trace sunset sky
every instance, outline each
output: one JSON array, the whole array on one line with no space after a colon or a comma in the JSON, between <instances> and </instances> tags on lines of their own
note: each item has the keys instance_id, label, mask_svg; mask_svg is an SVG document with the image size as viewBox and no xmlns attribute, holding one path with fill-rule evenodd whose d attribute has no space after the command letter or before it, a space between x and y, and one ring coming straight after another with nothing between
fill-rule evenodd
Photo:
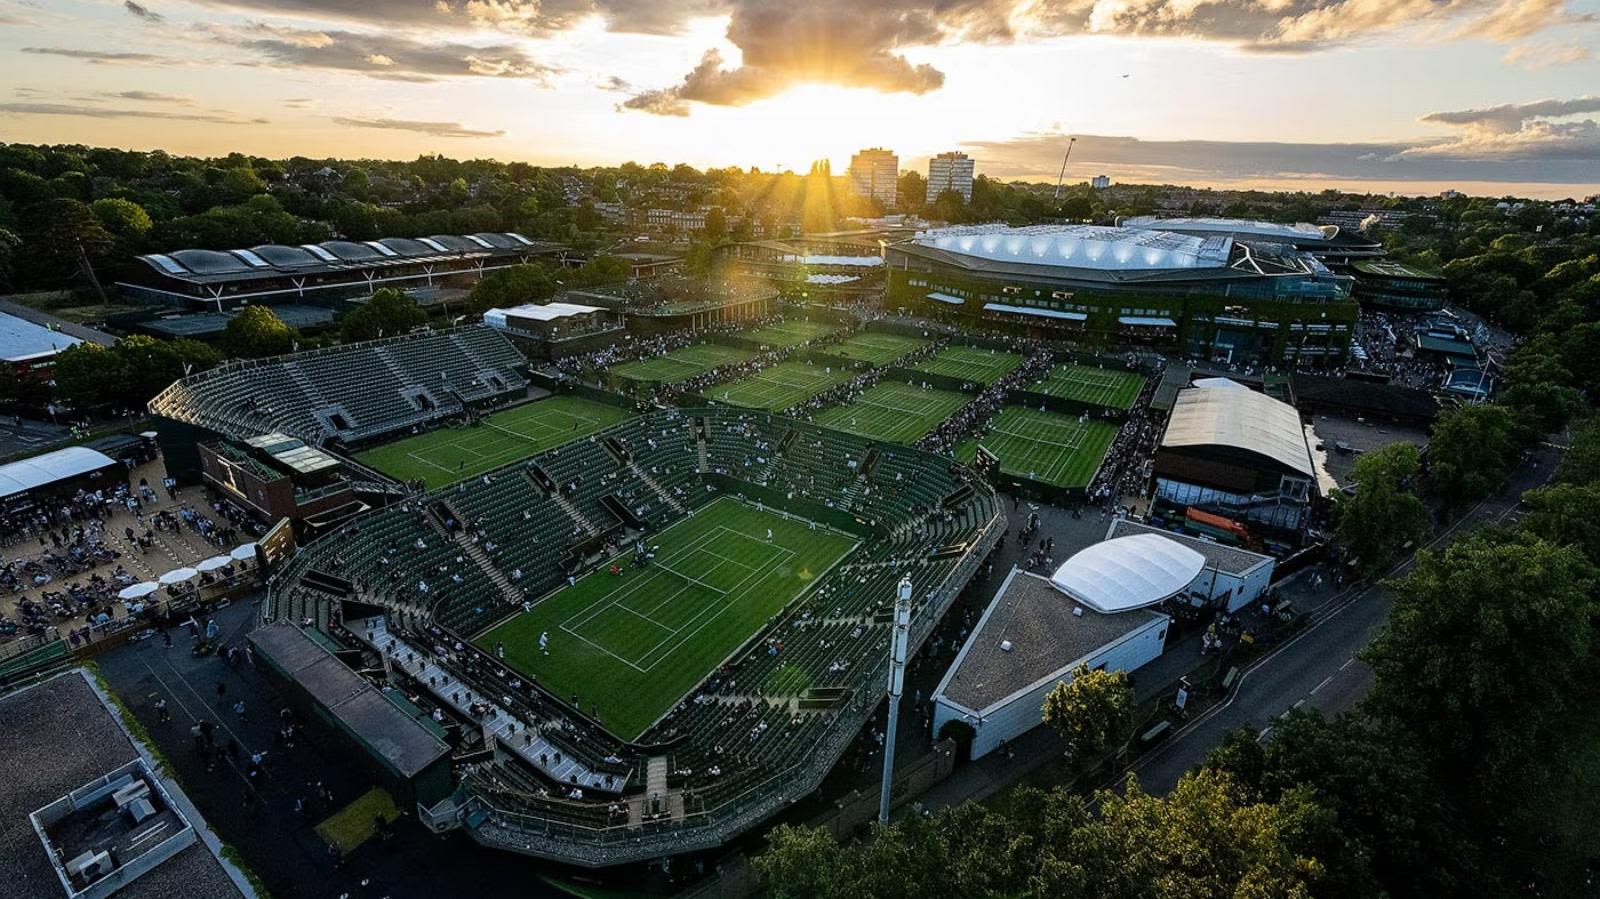
<instances>
[{"instance_id":1,"label":"sunset sky","mask_svg":"<svg viewBox=\"0 0 1600 899\"><path fill-rule=\"evenodd\" d=\"M1444 189L1557 197L1600 192L1600 0L753 0L0 0L0 141L95 143L187 153L409 158L423 152L579 165L636 161L799 169L826 157L841 171L857 147L895 148L907 168L942 150L965 149L991 177L1054 180L1066 134L1078 136L1070 176L1203 185L1365 189L1419 194Z\"/></svg>"}]
</instances>

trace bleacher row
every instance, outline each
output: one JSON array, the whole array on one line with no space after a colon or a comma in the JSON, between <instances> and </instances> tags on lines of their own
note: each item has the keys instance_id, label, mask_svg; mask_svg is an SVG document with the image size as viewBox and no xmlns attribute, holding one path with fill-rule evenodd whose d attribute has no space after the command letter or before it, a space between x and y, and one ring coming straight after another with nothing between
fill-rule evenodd
<instances>
[{"instance_id":1,"label":"bleacher row","mask_svg":"<svg viewBox=\"0 0 1600 899\"><path fill-rule=\"evenodd\" d=\"M425 332L268 359L234 363L176 381L150 402L152 413L201 426L236 438L281 431L315 444L336 437L349 442L367 439L459 413L463 405L526 392L525 359L499 332L479 325L443 331Z\"/></svg>"},{"instance_id":2,"label":"bleacher row","mask_svg":"<svg viewBox=\"0 0 1600 899\"><path fill-rule=\"evenodd\" d=\"M905 447L875 445L864 439L765 413L718 407L655 412L394 508L370 514L300 551L272 593L272 614L328 624L336 598L300 582L312 568L350 579L363 600L391 608L401 631L419 605L432 609L431 624L446 631L423 632L421 638L448 645L459 635L463 641L514 610L457 541L475 539L501 575L511 574L530 602L565 584L562 566L575 542L589 536L563 503L608 532L620 524L601 499L613 495L657 529L713 497L700 473L702 431L707 470L782 491L797 500L831 507L868 523L862 542L817 587L640 739L639 744L668 757L674 788L685 787L685 808L720 808L729 797L801 765L812 765L819 741L830 734L844 704L862 712L882 694L881 669L888 638L887 614L900 576L910 575L921 603L969 558L960 552L930 556L951 545L970 544L1003 514L994 493L980 486L948 510L942 504L966 484L963 472L944 459ZM599 827L614 825L601 797L598 808L576 808L569 798L541 793L537 772L503 770L510 762L476 770L468 781L473 790L496 791L495 806L530 818ZM452 672L544 715L554 705L492 659L467 646ZM582 740L567 740L573 755L592 765L621 765L637 789L642 753L601 732L587 732ZM445 507L460 515L461 532L453 538L426 511ZM536 465L562 493L559 504L532 474ZM938 610L924 603L918 616L936 616Z\"/></svg>"}]
</instances>

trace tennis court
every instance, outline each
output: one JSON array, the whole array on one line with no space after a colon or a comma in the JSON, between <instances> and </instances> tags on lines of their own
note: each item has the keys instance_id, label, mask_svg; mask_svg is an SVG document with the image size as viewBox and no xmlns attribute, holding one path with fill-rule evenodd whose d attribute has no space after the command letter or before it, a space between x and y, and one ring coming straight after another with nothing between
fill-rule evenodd
<instances>
[{"instance_id":1,"label":"tennis court","mask_svg":"<svg viewBox=\"0 0 1600 899\"><path fill-rule=\"evenodd\" d=\"M966 440L956 448L957 459L972 462L979 444L996 455L1002 472L1066 488L1087 487L1118 432L1118 426L1097 420L1080 421L1075 416L1017 406L1005 406L991 421L988 434L980 440Z\"/></svg>"},{"instance_id":2,"label":"tennis court","mask_svg":"<svg viewBox=\"0 0 1600 899\"><path fill-rule=\"evenodd\" d=\"M411 436L358 453L356 459L375 469L403 481L420 480L431 489L483 473L603 429L630 416L629 412L619 407L567 395L557 395L487 416L475 425L446 428Z\"/></svg>"},{"instance_id":3,"label":"tennis court","mask_svg":"<svg viewBox=\"0 0 1600 899\"><path fill-rule=\"evenodd\" d=\"M912 368L916 370L986 385L995 383L1023 363L1024 357L1018 354L974 347L956 345L943 348L932 356L917 363Z\"/></svg>"},{"instance_id":4,"label":"tennis court","mask_svg":"<svg viewBox=\"0 0 1600 899\"><path fill-rule=\"evenodd\" d=\"M756 354L751 350L710 343L704 343L675 350L661 356L641 359L612 366L609 370L618 377L636 382L670 384L689 379L716 368L749 360Z\"/></svg>"},{"instance_id":5,"label":"tennis court","mask_svg":"<svg viewBox=\"0 0 1600 899\"><path fill-rule=\"evenodd\" d=\"M636 739L793 599L806 591L857 545L853 538L792 517L723 496L646 540L656 555L643 567L634 567L631 551L617 558L618 575L603 566L479 637L478 645L491 652L503 645L505 663L559 695L578 695L585 709L594 708L602 724L624 740Z\"/></svg>"},{"instance_id":6,"label":"tennis court","mask_svg":"<svg viewBox=\"0 0 1600 899\"><path fill-rule=\"evenodd\" d=\"M762 327L746 332L739 332L738 336L775 348L786 348L800 344L834 332L841 328L837 325L804 319L787 319L770 323Z\"/></svg>"},{"instance_id":7,"label":"tennis court","mask_svg":"<svg viewBox=\"0 0 1600 899\"><path fill-rule=\"evenodd\" d=\"M1122 410L1131 409L1145 382L1143 375L1119 369L1089 367L1072 363L1056 365L1041 381L1027 389L1034 392L1093 405Z\"/></svg>"},{"instance_id":8,"label":"tennis court","mask_svg":"<svg viewBox=\"0 0 1600 899\"><path fill-rule=\"evenodd\" d=\"M789 360L770 367L744 379L716 386L703 391L708 398L739 406L770 411L781 411L802 402L830 388L846 382L855 377L857 373L840 366L823 366L801 361Z\"/></svg>"},{"instance_id":9,"label":"tennis court","mask_svg":"<svg viewBox=\"0 0 1600 899\"><path fill-rule=\"evenodd\" d=\"M969 401L971 397L955 391L921 388L898 382L882 382L864 391L858 399L821 410L813 416L813 421L821 425L872 439L909 445L920 439Z\"/></svg>"},{"instance_id":10,"label":"tennis court","mask_svg":"<svg viewBox=\"0 0 1600 899\"><path fill-rule=\"evenodd\" d=\"M925 340L901 335L870 332L864 332L853 336L837 344L823 348L822 352L828 355L866 363L875 367L888 364L927 344Z\"/></svg>"}]
</instances>

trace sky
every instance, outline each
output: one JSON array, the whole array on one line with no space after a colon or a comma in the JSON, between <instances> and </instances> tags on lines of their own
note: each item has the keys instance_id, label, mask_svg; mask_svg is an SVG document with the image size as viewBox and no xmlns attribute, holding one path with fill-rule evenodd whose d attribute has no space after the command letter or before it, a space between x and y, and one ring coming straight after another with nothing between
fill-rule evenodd
<instances>
[{"instance_id":1,"label":"sky","mask_svg":"<svg viewBox=\"0 0 1600 899\"><path fill-rule=\"evenodd\" d=\"M859 147L884 146L899 152L902 168L921 168L931 153L962 150L990 177L1053 181L1072 137L1068 181L1106 173L1113 181L1419 194L1445 190L1557 198L1600 193L1600 0L493 0L0 0L0 141L97 144L205 155L412 158L422 153L567 165L661 162L803 170L824 157L840 172Z\"/></svg>"}]
</instances>

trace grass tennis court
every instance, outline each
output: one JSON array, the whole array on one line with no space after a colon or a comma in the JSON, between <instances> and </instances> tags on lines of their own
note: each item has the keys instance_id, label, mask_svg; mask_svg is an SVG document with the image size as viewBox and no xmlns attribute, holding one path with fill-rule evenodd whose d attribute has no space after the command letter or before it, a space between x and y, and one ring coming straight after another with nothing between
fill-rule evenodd
<instances>
[{"instance_id":1,"label":"grass tennis court","mask_svg":"<svg viewBox=\"0 0 1600 899\"><path fill-rule=\"evenodd\" d=\"M755 355L754 351L712 343L705 343L679 349L657 357L641 359L613 366L609 370L618 377L638 382L670 384L685 380L722 366L746 361Z\"/></svg>"},{"instance_id":2,"label":"grass tennis court","mask_svg":"<svg viewBox=\"0 0 1600 899\"><path fill-rule=\"evenodd\" d=\"M623 408L567 395L558 395L493 414L474 425L441 429L405 438L358 453L357 460L400 480L420 479L431 489L471 477L603 429L630 416Z\"/></svg>"},{"instance_id":3,"label":"grass tennis court","mask_svg":"<svg viewBox=\"0 0 1600 899\"><path fill-rule=\"evenodd\" d=\"M827 389L851 380L857 373L841 366L824 366L789 359L744 379L708 388L703 392L708 398L743 407L775 411L783 410L806 400Z\"/></svg>"},{"instance_id":4,"label":"grass tennis court","mask_svg":"<svg viewBox=\"0 0 1600 899\"><path fill-rule=\"evenodd\" d=\"M823 348L822 352L828 355L866 363L875 367L888 364L920 347L925 346L927 342L918 338L885 333L865 332L853 336L837 344Z\"/></svg>"},{"instance_id":5,"label":"grass tennis court","mask_svg":"<svg viewBox=\"0 0 1600 899\"><path fill-rule=\"evenodd\" d=\"M1067 488L1088 486L1118 431L1118 426L1095 420L1081 422L1074 416L1016 406L1006 406L991 421L989 433L979 441L969 439L956 447L956 457L965 462L972 461L980 444L998 456L1002 472Z\"/></svg>"},{"instance_id":6,"label":"grass tennis court","mask_svg":"<svg viewBox=\"0 0 1600 899\"><path fill-rule=\"evenodd\" d=\"M1131 408L1146 380L1139 374L1118 369L1105 369L1066 363L1055 366L1041 381L1027 389L1035 392L1094 405L1123 410Z\"/></svg>"},{"instance_id":7,"label":"grass tennis court","mask_svg":"<svg viewBox=\"0 0 1600 899\"><path fill-rule=\"evenodd\" d=\"M594 706L602 723L623 740L635 740L788 603L808 589L856 545L853 538L723 496L646 540L657 553L645 568L631 567L631 552L617 559L624 572L615 576L602 567L481 636L476 642L491 653L502 643L506 662L560 696L578 695L586 711ZM547 653L538 647L542 634L548 634Z\"/></svg>"},{"instance_id":8,"label":"grass tennis court","mask_svg":"<svg viewBox=\"0 0 1600 899\"><path fill-rule=\"evenodd\" d=\"M755 330L739 333L738 336L776 348L790 347L838 331L840 326L806 319L787 319L771 323Z\"/></svg>"},{"instance_id":9,"label":"grass tennis court","mask_svg":"<svg viewBox=\"0 0 1600 899\"><path fill-rule=\"evenodd\" d=\"M915 370L987 385L993 384L1023 363L1024 357L1018 354L958 345L946 347L928 358L920 361L911 368Z\"/></svg>"},{"instance_id":10,"label":"grass tennis court","mask_svg":"<svg viewBox=\"0 0 1600 899\"><path fill-rule=\"evenodd\" d=\"M968 402L972 398L956 391L924 389L899 382L882 382L864 391L861 397L851 402L829 407L818 412L812 419L815 423L875 440L906 444L914 443Z\"/></svg>"}]
</instances>

